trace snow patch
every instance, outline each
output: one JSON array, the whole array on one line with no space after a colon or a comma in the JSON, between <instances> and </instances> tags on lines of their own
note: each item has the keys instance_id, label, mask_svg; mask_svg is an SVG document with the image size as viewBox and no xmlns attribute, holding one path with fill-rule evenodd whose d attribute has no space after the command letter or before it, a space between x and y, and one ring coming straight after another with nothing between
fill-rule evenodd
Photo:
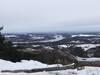
<instances>
[{"instance_id":1,"label":"snow patch","mask_svg":"<svg viewBox=\"0 0 100 75\"><path fill-rule=\"evenodd\" d=\"M84 49L86 51L91 48L96 48L94 47L100 46L100 44L79 44L81 45L76 45L76 47L80 47Z\"/></svg>"}]
</instances>

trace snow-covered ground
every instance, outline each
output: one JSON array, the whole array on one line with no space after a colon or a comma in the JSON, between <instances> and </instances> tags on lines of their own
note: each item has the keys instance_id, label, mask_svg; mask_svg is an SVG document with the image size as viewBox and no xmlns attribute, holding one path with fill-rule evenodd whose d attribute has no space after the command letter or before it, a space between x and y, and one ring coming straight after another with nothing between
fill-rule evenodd
<instances>
[{"instance_id":1,"label":"snow-covered ground","mask_svg":"<svg viewBox=\"0 0 100 75\"><path fill-rule=\"evenodd\" d=\"M100 46L100 44L82 44L78 45L75 46L79 47L82 47L85 51L91 48L96 48L94 47Z\"/></svg>"},{"instance_id":2,"label":"snow-covered ground","mask_svg":"<svg viewBox=\"0 0 100 75\"><path fill-rule=\"evenodd\" d=\"M45 38L43 37L37 36L33 36L31 37L35 40L39 40L40 38L40 40Z\"/></svg>"},{"instance_id":3,"label":"snow-covered ground","mask_svg":"<svg viewBox=\"0 0 100 75\"><path fill-rule=\"evenodd\" d=\"M6 38L17 37L16 35L5 35Z\"/></svg>"},{"instance_id":4,"label":"snow-covered ground","mask_svg":"<svg viewBox=\"0 0 100 75\"><path fill-rule=\"evenodd\" d=\"M83 42L82 42L78 40L79 41L72 41L69 43L85 43Z\"/></svg>"},{"instance_id":5,"label":"snow-covered ground","mask_svg":"<svg viewBox=\"0 0 100 75\"><path fill-rule=\"evenodd\" d=\"M98 67L87 67L89 66L86 67L82 70L73 69L72 71L72 69L59 71L44 72L30 73L4 73L0 72L0 75L100 75L100 68ZM44 64L40 62L31 60L29 61L23 60L20 62L15 63L8 61L7 61L0 59L0 71L3 70L10 70L25 69L30 69L39 68L54 67L58 65L49 65L45 64ZM59 65L59 66L63 66L61 65Z\"/></svg>"},{"instance_id":6,"label":"snow-covered ground","mask_svg":"<svg viewBox=\"0 0 100 75\"><path fill-rule=\"evenodd\" d=\"M95 57L91 58L85 58L77 57L77 60L80 61L91 61L89 62L96 61L100 61L100 58L93 58Z\"/></svg>"},{"instance_id":7,"label":"snow-covered ground","mask_svg":"<svg viewBox=\"0 0 100 75\"><path fill-rule=\"evenodd\" d=\"M79 34L77 35L72 35L72 37L91 37L96 36L100 37L100 35L96 35L86 34Z\"/></svg>"},{"instance_id":8,"label":"snow-covered ground","mask_svg":"<svg viewBox=\"0 0 100 75\"><path fill-rule=\"evenodd\" d=\"M68 48L68 46L63 44L62 45L58 45L58 48L62 49L63 48Z\"/></svg>"},{"instance_id":9,"label":"snow-covered ground","mask_svg":"<svg viewBox=\"0 0 100 75\"><path fill-rule=\"evenodd\" d=\"M34 43L35 42L37 43L38 42L48 43L46 42L54 42L59 41L65 39L63 38L66 38L61 35L57 35L53 36L54 38L55 39L45 40L39 41L26 42L13 42L13 44L19 43L21 44L25 43L24 44ZM39 38L43 39L45 37L37 37L37 39L41 39ZM35 36L35 38L36 38L36 37Z\"/></svg>"},{"instance_id":10,"label":"snow-covered ground","mask_svg":"<svg viewBox=\"0 0 100 75\"><path fill-rule=\"evenodd\" d=\"M61 66L63 66L59 64L49 65L36 61L32 60L28 61L27 60L23 60L20 62L13 63L13 62L8 61L0 59L0 70L13 70L26 69L30 69L43 68L52 67L56 67L57 65Z\"/></svg>"},{"instance_id":11,"label":"snow-covered ground","mask_svg":"<svg viewBox=\"0 0 100 75\"><path fill-rule=\"evenodd\" d=\"M64 37L61 35L56 35L55 34L54 39L47 40L39 41L42 42L53 42L62 40L66 37Z\"/></svg>"},{"instance_id":12,"label":"snow-covered ground","mask_svg":"<svg viewBox=\"0 0 100 75\"><path fill-rule=\"evenodd\" d=\"M47 72L43 71L45 72L32 73L0 73L0 75L100 75L100 68L98 67L85 67L85 69L83 70L76 70L78 69L72 70L71 69L69 70L55 71Z\"/></svg>"}]
</instances>

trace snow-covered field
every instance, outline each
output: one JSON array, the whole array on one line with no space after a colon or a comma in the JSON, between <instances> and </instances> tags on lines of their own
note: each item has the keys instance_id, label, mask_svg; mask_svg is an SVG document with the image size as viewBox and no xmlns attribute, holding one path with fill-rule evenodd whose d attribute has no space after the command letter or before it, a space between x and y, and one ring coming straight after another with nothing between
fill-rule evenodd
<instances>
[{"instance_id":1,"label":"snow-covered field","mask_svg":"<svg viewBox=\"0 0 100 75\"><path fill-rule=\"evenodd\" d=\"M79 34L77 35L72 35L72 37L94 37L95 36L100 37L100 35L96 35L86 34Z\"/></svg>"},{"instance_id":2,"label":"snow-covered field","mask_svg":"<svg viewBox=\"0 0 100 75\"><path fill-rule=\"evenodd\" d=\"M38 41L27 42L29 41L25 42L13 42L13 44L19 43L21 44L25 43L24 44L34 43L35 42L37 43L38 42L48 43L46 42L54 42L59 41L65 39L63 38L66 38L61 35L57 35L53 36L54 38L55 39L46 40ZM41 38L42 39L46 37L33 37L35 40L36 38L39 39Z\"/></svg>"},{"instance_id":3,"label":"snow-covered field","mask_svg":"<svg viewBox=\"0 0 100 75\"><path fill-rule=\"evenodd\" d=\"M79 44L75 46L77 47L81 47L81 48L85 50L83 51L86 51L92 48L97 48L95 47L100 46L100 44ZM63 45L58 45L59 48L67 48L71 46L72 45L67 45L61 44Z\"/></svg>"},{"instance_id":4,"label":"snow-covered field","mask_svg":"<svg viewBox=\"0 0 100 75\"><path fill-rule=\"evenodd\" d=\"M64 45L58 45L58 48L68 48L68 46L63 44Z\"/></svg>"},{"instance_id":5,"label":"snow-covered field","mask_svg":"<svg viewBox=\"0 0 100 75\"><path fill-rule=\"evenodd\" d=\"M94 47L100 46L100 44L82 44L78 45L75 46L79 47L82 47L85 51L91 48L96 48Z\"/></svg>"},{"instance_id":6,"label":"snow-covered field","mask_svg":"<svg viewBox=\"0 0 100 75\"><path fill-rule=\"evenodd\" d=\"M30 73L4 73L0 72L0 75L100 75L100 68L98 67L85 67L85 69L81 70L74 69L74 70L69 69L69 70L55 71L48 72L44 72ZM3 70L11 70L26 69L30 69L39 68L54 67L58 65L49 65L45 64L44 64L40 62L31 60L29 61L23 60L20 62L15 63L8 61L7 61L0 59L0 71ZM59 66L63 66L61 65L59 65Z\"/></svg>"},{"instance_id":7,"label":"snow-covered field","mask_svg":"<svg viewBox=\"0 0 100 75\"><path fill-rule=\"evenodd\" d=\"M100 58L93 58L95 57L91 58L85 58L77 57L77 60L80 61L91 61L89 62L96 61L100 61Z\"/></svg>"},{"instance_id":8,"label":"snow-covered field","mask_svg":"<svg viewBox=\"0 0 100 75\"><path fill-rule=\"evenodd\" d=\"M41 39L39 40L44 39L44 37L34 36L31 37L35 40L38 40Z\"/></svg>"},{"instance_id":9,"label":"snow-covered field","mask_svg":"<svg viewBox=\"0 0 100 75\"><path fill-rule=\"evenodd\" d=\"M54 38L55 39L45 40L39 42L53 42L62 40L66 37L64 37L61 35L57 35L53 36Z\"/></svg>"}]
</instances>

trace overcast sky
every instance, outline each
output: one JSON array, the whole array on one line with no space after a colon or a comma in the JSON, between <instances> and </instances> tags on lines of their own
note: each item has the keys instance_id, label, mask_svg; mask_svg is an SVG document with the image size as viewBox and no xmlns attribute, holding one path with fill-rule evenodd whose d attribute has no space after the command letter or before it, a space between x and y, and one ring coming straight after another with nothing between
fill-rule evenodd
<instances>
[{"instance_id":1,"label":"overcast sky","mask_svg":"<svg viewBox=\"0 0 100 75\"><path fill-rule=\"evenodd\" d=\"M5 32L48 32L65 31L100 31L100 0L0 0L0 26L2 26L2 25L6 28L2 31Z\"/></svg>"}]
</instances>

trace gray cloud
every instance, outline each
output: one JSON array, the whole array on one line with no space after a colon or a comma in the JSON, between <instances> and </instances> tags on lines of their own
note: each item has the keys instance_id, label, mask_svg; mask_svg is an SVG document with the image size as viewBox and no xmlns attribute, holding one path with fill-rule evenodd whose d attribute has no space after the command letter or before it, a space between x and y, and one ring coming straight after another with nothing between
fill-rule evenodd
<instances>
[{"instance_id":1,"label":"gray cloud","mask_svg":"<svg viewBox=\"0 0 100 75\"><path fill-rule=\"evenodd\" d=\"M100 5L100 0L0 0L0 24L3 24L5 27L4 32L38 32L55 31L85 31L83 30L91 31L95 31L99 30L100 24Z\"/></svg>"}]
</instances>

